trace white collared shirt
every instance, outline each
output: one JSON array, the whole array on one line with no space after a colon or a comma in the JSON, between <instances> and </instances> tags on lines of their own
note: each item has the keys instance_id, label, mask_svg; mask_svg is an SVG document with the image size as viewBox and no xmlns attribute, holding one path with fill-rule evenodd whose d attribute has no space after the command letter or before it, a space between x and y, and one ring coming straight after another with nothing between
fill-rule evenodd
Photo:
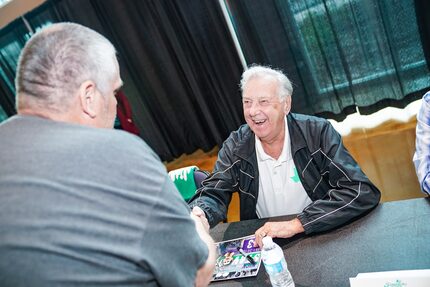
<instances>
[{"instance_id":1,"label":"white collared shirt","mask_svg":"<svg viewBox=\"0 0 430 287\"><path fill-rule=\"evenodd\" d=\"M312 202L301 183L292 157L290 139L288 131L288 126L285 118L285 131L284 144L281 155L277 160L273 158L265 153L260 140L255 136L257 158L259 173L259 190L256 210L259 218L269 217L299 213Z\"/></svg>"}]
</instances>

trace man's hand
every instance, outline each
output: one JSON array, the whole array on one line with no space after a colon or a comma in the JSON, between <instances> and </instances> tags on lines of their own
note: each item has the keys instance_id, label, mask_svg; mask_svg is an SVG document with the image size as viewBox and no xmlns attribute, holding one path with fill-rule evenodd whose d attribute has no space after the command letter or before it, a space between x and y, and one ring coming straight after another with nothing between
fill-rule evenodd
<instances>
[{"instance_id":1,"label":"man's hand","mask_svg":"<svg viewBox=\"0 0 430 287\"><path fill-rule=\"evenodd\" d=\"M210 228L208 221L203 210L197 206L194 206L191 212L191 216L195 221L198 220L200 221L200 224L202 224L206 232L209 232L209 228Z\"/></svg>"},{"instance_id":2,"label":"man's hand","mask_svg":"<svg viewBox=\"0 0 430 287\"><path fill-rule=\"evenodd\" d=\"M290 221L272 222L267 222L260 228L255 232L256 241L257 245L261 247L263 246L262 241L263 237L268 236L275 238L288 238L293 236L299 233L304 232L304 229L300 221L296 218Z\"/></svg>"}]
</instances>

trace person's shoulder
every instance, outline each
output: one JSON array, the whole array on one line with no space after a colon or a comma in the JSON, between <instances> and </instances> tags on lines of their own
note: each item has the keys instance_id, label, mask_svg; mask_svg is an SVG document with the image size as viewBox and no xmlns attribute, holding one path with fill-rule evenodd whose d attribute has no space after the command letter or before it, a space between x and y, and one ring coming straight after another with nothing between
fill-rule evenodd
<instances>
[{"instance_id":1,"label":"person's shoulder","mask_svg":"<svg viewBox=\"0 0 430 287\"><path fill-rule=\"evenodd\" d=\"M152 149L150 148L144 140L137 136L128 132L122 130L110 129L104 129L94 128L92 132L93 136L96 140L100 142L104 142L107 147L111 147L117 149L115 150L121 149L129 153L137 152L142 151L153 153Z\"/></svg>"},{"instance_id":2,"label":"person's shoulder","mask_svg":"<svg viewBox=\"0 0 430 287\"><path fill-rule=\"evenodd\" d=\"M423 101L428 104L430 104L430 91L429 91L425 93L423 97Z\"/></svg>"},{"instance_id":3,"label":"person's shoulder","mask_svg":"<svg viewBox=\"0 0 430 287\"><path fill-rule=\"evenodd\" d=\"M297 132L299 129L301 133L303 135L309 140L312 139L319 139L323 137L327 136L331 138L337 134L334 128L331 124L327 119L315 116L301 114L289 113L290 120L289 129L291 126L293 134L301 134ZM297 126L299 128L294 128Z\"/></svg>"},{"instance_id":4,"label":"person's shoulder","mask_svg":"<svg viewBox=\"0 0 430 287\"><path fill-rule=\"evenodd\" d=\"M147 146L145 142L139 137L126 131L114 129L106 129L94 128L93 130L94 134L101 138L108 140L113 143L123 146L135 145L140 146Z\"/></svg>"},{"instance_id":5,"label":"person's shoulder","mask_svg":"<svg viewBox=\"0 0 430 287\"><path fill-rule=\"evenodd\" d=\"M297 121L316 121L314 122L326 121L326 119L316 116L311 115L307 115L298 113L290 113L291 116Z\"/></svg>"},{"instance_id":6,"label":"person's shoulder","mask_svg":"<svg viewBox=\"0 0 430 287\"><path fill-rule=\"evenodd\" d=\"M58 138L62 137L64 141L74 142L76 149L83 148L94 155L99 154L115 155L117 158L121 158L133 161L133 159L138 160L153 158L158 160L159 158L147 144L139 137L126 131L106 128L100 128L92 127L76 124L57 122L52 121L47 129L53 132L56 136Z\"/></svg>"},{"instance_id":7,"label":"person's shoulder","mask_svg":"<svg viewBox=\"0 0 430 287\"><path fill-rule=\"evenodd\" d=\"M320 127L331 124L330 123L327 119L315 116L302 114L292 113L290 113L291 118L293 118L295 122L300 125L304 125L312 127Z\"/></svg>"},{"instance_id":8,"label":"person's shoulder","mask_svg":"<svg viewBox=\"0 0 430 287\"><path fill-rule=\"evenodd\" d=\"M233 138L232 137L238 140L240 140L244 139L248 137L252 134L252 131L248 125L249 124L243 124L236 130L232 132L231 133L229 137L229 138Z\"/></svg>"},{"instance_id":9,"label":"person's shoulder","mask_svg":"<svg viewBox=\"0 0 430 287\"><path fill-rule=\"evenodd\" d=\"M223 146L232 146L230 147L236 146L236 147L240 145L245 142L249 142L250 137L254 135L252 131L248 125L247 124L243 124L236 130L231 132L228 138L224 141Z\"/></svg>"},{"instance_id":10,"label":"person's shoulder","mask_svg":"<svg viewBox=\"0 0 430 287\"><path fill-rule=\"evenodd\" d=\"M139 137L126 131L110 129L96 129L92 132L94 135L90 137L95 141L95 144L89 143L88 139L86 143L92 146L92 151L96 154L103 154L115 160L123 163L128 166L129 169L140 170L146 170L146 172L154 177L157 176L164 177L165 168L156 152L142 139Z\"/></svg>"},{"instance_id":11,"label":"person's shoulder","mask_svg":"<svg viewBox=\"0 0 430 287\"><path fill-rule=\"evenodd\" d=\"M430 91L429 91L425 93L422 99L422 105L421 109L425 109L423 110L428 111L430 110Z\"/></svg>"},{"instance_id":12,"label":"person's shoulder","mask_svg":"<svg viewBox=\"0 0 430 287\"><path fill-rule=\"evenodd\" d=\"M423 123L427 125L429 125L430 123L430 91L426 92L428 93L425 93L422 99L421 105L417 114L417 119L418 121L417 126L418 124L421 128L423 125Z\"/></svg>"}]
</instances>

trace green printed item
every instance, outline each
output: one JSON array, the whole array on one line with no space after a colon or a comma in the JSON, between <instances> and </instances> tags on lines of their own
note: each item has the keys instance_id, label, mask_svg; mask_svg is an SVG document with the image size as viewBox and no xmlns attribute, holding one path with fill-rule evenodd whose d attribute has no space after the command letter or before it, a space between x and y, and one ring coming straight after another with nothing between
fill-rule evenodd
<instances>
[{"instance_id":1,"label":"green printed item","mask_svg":"<svg viewBox=\"0 0 430 287\"><path fill-rule=\"evenodd\" d=\"M177 188L185 201L188 201L195 193L197 188L195 183L194 176L194 171L199 168L195 166L187 166L189 167L180 168L169 172L169 175L171 179L174 183Z\"/></svg>"}]
</instances>

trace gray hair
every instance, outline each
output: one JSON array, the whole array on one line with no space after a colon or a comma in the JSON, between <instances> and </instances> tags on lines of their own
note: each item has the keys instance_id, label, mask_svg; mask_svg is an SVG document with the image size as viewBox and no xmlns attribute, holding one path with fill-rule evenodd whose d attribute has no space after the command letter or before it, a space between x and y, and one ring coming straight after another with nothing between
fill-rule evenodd
<instances>
[{"instance_id":1,"label":"gray hair","mask_svg":"<svg viewBox=\"0 0 430 287\"><path fill-rule=\"evenodd\" d=\"M31 108L35 106L57 111L64 111L68 109L75 93L83 82L91 79L104 96L107 92L110 84L114 79L117 69L116 51L112 44L102 35L81 25L72 23L57 23L43 29L35 34L26 44L22 51L18 62L17 75L15 82L17 97L17 108Z\"/></svg>"},{"instance_id":2,"label":"gray hair","mask_svg":"<svg viewBox=\"0 0 430 287\"><path fill-rule=\"evenodd\" d=\"M278 86L278 96L281 101L286 99L287 97L292 95L293 89L291 82L285 74L280 70L273 69L269 67L257 65L253 65L243 72L240 83L240 86L242 93L246 85L249 80L255 78L262 78L273 79L277 81L279 85Z\"/></svg>"}]
</instances>

